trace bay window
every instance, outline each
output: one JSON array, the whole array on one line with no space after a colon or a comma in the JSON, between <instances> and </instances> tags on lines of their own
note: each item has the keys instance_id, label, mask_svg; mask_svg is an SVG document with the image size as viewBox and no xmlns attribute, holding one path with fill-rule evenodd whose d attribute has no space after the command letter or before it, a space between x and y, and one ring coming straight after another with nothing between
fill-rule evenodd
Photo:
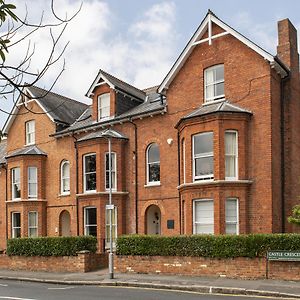
<instances>
[{"instance_id":1,"label":"bay window","mask_svg":"<svg viewBox=\"0 0 300 300\"><path fill-rule=\"evenodd\" d=\"M28 213L28 237L37 237L38 235L38 213L36 211L32 211Z\"/></svg>"},{"instance_id":2,"label":"bay window","mask_svg":"<svg viewBox=\"0 0 300 300\"><path fill-rule=\"evenodd\" d=\"M20 172L20 168L18 167L12 169L12 200L20 199L21 197L21 191Z\"/></svg>"},{"instance_id":3,"label":"bay window","mask_svg":"<svg viewBox=\"0 0 300 300\"><path fill-rule=\"evenodd\" d=\"M225 178L228 180L234 180L238 179L238 136L237 131L230 131L229 130L225 132Z\"/></svg>"},{"instance_id":4,"label":"bay window","mask_svg":"<svg viewBox=\"0 0 300 300\"><path fill-rule=\"evenodd\" d=\"M17 238L21 237L21 216L20 212L12 212L11 216L12 232L12 238Z\"/></svg>"},{"instance_id":5,"label":"bay window","mask_svg":"<svg viewBox=\"0 0 300 300\"><path fill-rule=\"evenodd\" d=\"M204 132L206 133L201 133L193 136L193 173L194 181L201 180L209 180L214 179L214 163L213 140L213 132Z\"/></svg>"},{"instance_id":6,"label":"bay window","mask_svg":"<svg viewBox=\"0 0 300 300\"><path fill-rule=\"evenodd\" d=\"M88 154L83 157L84 181L84 192L92 192L96 191L96 154Z\"/></svg>"},{"instance_id":7,"label":"bay window","mask_svg":"<svg viewBox=\"0 0 300 300\"><path fill-rule=\"evenodd\" d=\"M97 236L97 209L94 207L85 207L84 210L84 235L88 235Z\"/></svg>"},{"instance_id":8,"label":"bay window","mask_svg":"<svg viewBox=\"0 0 300 300\"><path fill-rule=\"evenodd\" d=\"M115 243L117 236L117 208L115 205L114 208L112 211L112 237L113 247L115 247ZM106 229L105 233L106 235L105 240L106 244L106 248L109 248L110 244L110 211L112 210L106 209Z\"/></svg>"},{"instance_id":9,"label":"bay window","mask_svg":"<svg viewBox=\"0 0 300 300\"><path fill-rule=\"evenodd\" d=\"M196 234L214 234L214 201L210 199L200 199L198 200L194 200L193 205L193 233Z\"/></svg>"},{"instance_id":10,"label":"bay window","mask_svg":"<svg viewBox=\"0 0 300 300\"><path fill-rule=\"evenodd\" d=\"M37 168L35 167L28 167L28 199L37 199Z\"/></svg>"},{"instance_id":11,"label":"bay window","mask_svg":"<svg viewBox=\"0 0 300 300\"><path fill-rule=\"evenodd\" d=\"M238 199L236 198L227 198L226 201L225 206L225 210L226 230L226 234L239 234L239 221L238 214L239 216L238 210L239 212L238 203Z\"/></svg>"},{"instance_id":12,"label":"bay window","mask_svg":"<svg viewBox=\"0 0 300 300\"><path fill-rule=\"evenodd\" d=\"M114 153L111 153L111 177L112 189L115 190L117 189L117 182L116 161L116 153L112 152ZM109 153L106 153L105 156L105 185L106 189L109 189Z\"/></svg>"}]
</instances>

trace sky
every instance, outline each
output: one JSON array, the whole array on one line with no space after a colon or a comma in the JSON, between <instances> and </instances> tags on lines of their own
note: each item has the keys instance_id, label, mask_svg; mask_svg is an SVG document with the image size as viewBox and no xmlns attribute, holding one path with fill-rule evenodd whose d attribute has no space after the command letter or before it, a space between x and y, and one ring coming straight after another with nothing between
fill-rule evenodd
<instances>
[{"instance_id":1,"label":"sky","mask_svg":"<svg viewBox=\"0 0 300 300\"><path fill-rule=\"evenodd\" d=\"M225 22L246 36L272 54L276 55L277 35L277 21L288 17L300 33L300 0L254 0L250 1L238 0L141 0L54 0L55 13L62 18L69 16L76 12L82 2L82 7L79 13L67 26L58 45L56 55L58 55L65 45L69 42L68 46L61 59L50 68L43 78L37 85L46 89L50 87L61 70L65 60L65 70L54 87L53 91L86 103L91 103L85 95L100 68L142 89L152 86L159 85L205 16L209 8ZM28 39L12 48L7 57L7 61L14 66L23 59L30 39L30 47L35 47L34 55L31 62L31 70L41 70L49 54L51 47L51 39L49 28L45 28L38 31ZM16 4L18 16L24 16L27 8L27 18L30 23L38 22L44 11L44 23L55 22L50 12L51 0L8 0L5 2ZM0 109L10 112L13 102L10 98L6 100L1 100ZM0 129L9 115L0 112ZM62 28L53 28L53 33L56 38ZM24 34L23 29L15 38ZM0 27L0 32L6 30Z\"/></svg>"}]
</instances>

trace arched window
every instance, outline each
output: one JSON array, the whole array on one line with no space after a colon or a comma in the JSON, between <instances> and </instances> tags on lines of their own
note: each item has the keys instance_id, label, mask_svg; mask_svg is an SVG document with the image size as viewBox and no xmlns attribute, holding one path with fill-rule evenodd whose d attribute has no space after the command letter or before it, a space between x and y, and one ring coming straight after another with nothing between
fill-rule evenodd
<instances>
[{"instance_id":1,"label":"arched window","mask_svg":"<svg viewBox=\"0 0 300 300\"><path fill-rule=\"evenodd\" d=\"M70 165L69 161L63 161L61 164L61 194L69 194L70 192Z\"/></svg>"},{"instance_id":2,"label":"arched window","mask_svg":"<svg viewBox=\"0 0 300 300\"><path fill-rule=\"evenodd\" d=\"M160 155L159 146L154 143L148 146L146 155L147 159L147 184L151 185L152 184L159 184L160 182Z\"/></svg>"}]
</instances>

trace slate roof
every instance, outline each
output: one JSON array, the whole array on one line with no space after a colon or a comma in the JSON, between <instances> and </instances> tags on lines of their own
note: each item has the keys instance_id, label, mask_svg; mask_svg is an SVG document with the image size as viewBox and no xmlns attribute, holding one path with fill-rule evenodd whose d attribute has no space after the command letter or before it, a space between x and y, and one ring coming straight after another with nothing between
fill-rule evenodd
<instances>
[{"instance_id":1,"label":"slate roof","mask_svg":"<svg viewBox=\"0 0 300 300\"><path fill-rule=\"evenodd\" d=\"M216 103L211 103L203 105L181 118L175 126L176 129L182 121L196 117L199 117L215 113L244 113L252 115L251 111L240 107L235 104L230 103L228 100L224 100L224 101Z\"/></svg>"},{"instance_id":2,"label":"slate roof","mask_svg":"<svg viewBox=\"0 0 300 300\"><path fill-rule=\"evenodd\" d=\"M123 81L108 73L103 70L100 69L96 78L87 93L87 97L93 91L95 87L99 82L100 78L106 79L108 81L116 88L137 98L141 100L142 101L144 101L146 97L146 93L143 91Z\"/></svg>"},{"instance_id":3,"label":"slate roof","mask_svg":"<svg viewBox=\"0 0 300 300\"><path fill-rule=\"evenodd\" d=\"M125 135L118 131L110 129L107 129L105 130L93 132L77 140L77 142L79 142L93 139L109 137L113 138L124 139L128 139Z\"/></svg>"},{"instance_id":4,"label":"slate roof","mask_svg":"<svg viewBox=\"0 0 300 300\"><path fill-rule=\"evenodd\" d=\"M35 145L30 145L32 146L27 146L23 148L16 150L7 155L6 154L6 158L9 158L24 155L38 155L47 156L47 153L46 153Z\"/></svg>"},{"instance_id":5,"label":"slate roof","mask_svg":"<svg viewBox=\"0 0 300 300\"><path fill-rule=\"evenodd\" d=\"M58 132L53 135L59 135L71 132L78 130L87 128L92 127L95 125L108 124L112 122L119 121L137 116L141 116L145 114L153 112L162 111L166 108L167 103L165 97L162 101L159 94L154 93L149 96L146 101L133 108L122 114L116 117L109 118L99 122L92 120L91 116L92 112L92 107L87 108L85 112L69 127L63 130Z\"/></svg>"},{"instance_id":6,"label":"slate roof","mask_svg":"<svg viewBox=\"0 0 300 300\"><path fill-rule=\"evenodd\" d=\"M38 87L32 85L29 89L33 96L37 98L38 101L54 120L56 122L64 123L65 124L70 125L75 122L75 121L88 107L88 105L77 101L52 92L48 92L48 91Z\"/></svg>"},{"instance_id":7,"label":"slate roof","mask_svg":"<svg viewBox=\"0 0 300 300\"><path fill-rule=\"evenodd\" d=\"M240 107L234 104L231 104L228 100L224 100L226 101L216 103L212 103L204 105L203 105L192 112L183 117L182 119L187 119L199 116L207 115L208 114L220 112L237 113L245 113L252 114L252 112L243 108Z\"/></svg>"},{"instance_id":8,"label":"slate roof","mask_svg":"<svg viewBox=\"0 0 300 300\"><path fill-rule=\"evenodd\" d=\"M5 164L6 162L5 155L6 157L6 152L7 142L6 140L2 140L0 143L0 164Z\"/></svg>"}]
</instances>

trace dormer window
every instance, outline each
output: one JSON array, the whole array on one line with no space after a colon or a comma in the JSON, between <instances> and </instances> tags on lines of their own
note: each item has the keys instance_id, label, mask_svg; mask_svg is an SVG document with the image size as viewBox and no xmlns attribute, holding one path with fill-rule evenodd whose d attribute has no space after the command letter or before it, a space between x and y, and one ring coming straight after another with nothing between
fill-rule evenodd
<instances>
[{"instance_id":1,"label":"dormer window","mask_svg":"<svg viewBox=\"0 0 300 300\"><path fill-rule=\"evenodd\" d=\"M25 123L26 137L26 145L30 145L35 144L35 122L36 121L32 120Z\"/></svg>"},{"instance_id":2,"label":"dormer window","mask_svg":"<svg viewBox=\"0 0 300 300\"><path fill-rule=\"evenodd\" d=\"M109 117L110 115L110 95L111 94L107 93L98 96L98 121L102 120Z\"/></svg>"},{"instance_id":3,"label":"dormer window","mask_svg":"<svg viewBox=\"0 0 300 300\"><path fill-rule=\"evenodd\" d=\"M224 66L222 63L221 65L217 65L209 68L204 71L204 84L205 102L209 102L222 99L225 97L224 90Z\"/></svg>"}]
</instances>

